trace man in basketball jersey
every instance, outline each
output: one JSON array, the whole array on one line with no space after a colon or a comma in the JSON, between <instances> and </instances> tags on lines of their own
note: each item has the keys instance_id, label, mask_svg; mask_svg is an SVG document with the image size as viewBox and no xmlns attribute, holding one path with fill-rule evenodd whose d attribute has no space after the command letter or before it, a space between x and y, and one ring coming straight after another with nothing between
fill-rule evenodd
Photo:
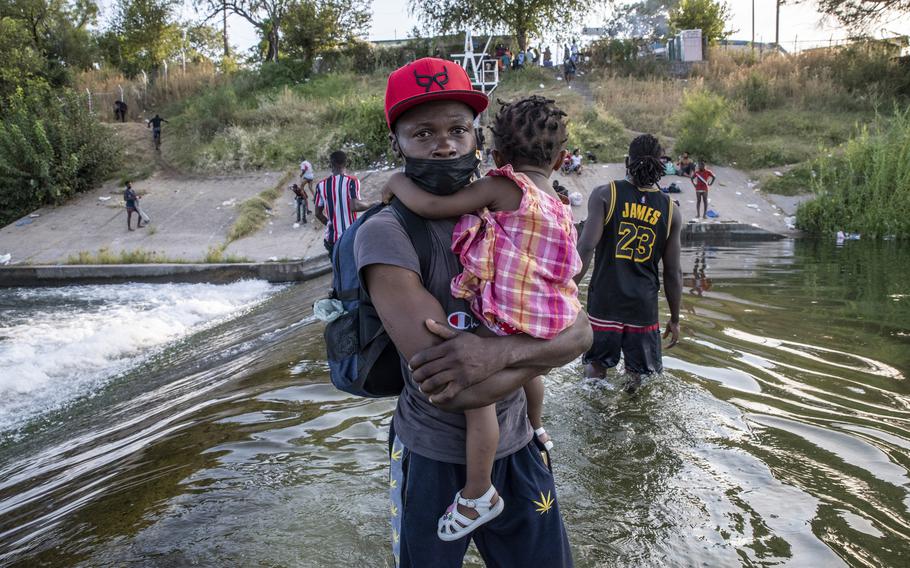
<instances>
[{"instance_id":1,"label":"man in basketball jersey","mask_svg":"<svg viewBox=\"0 0 910 568\"><path fill-rule=\"evenodd\" d=\"M656 137L646 134L632 140L626 160L627 177L595 188L589 199L588 216L578 243L578 250L583 262L582 270L574 280L581 282L596 252L588 296L588 311L594 334L594 344L584 357L587 377L604 378L607 369L616 366L623 353L626 372L639 375L662 372L660 329L658 311L659 272L658 265L662 260L664 286L671 313L664 335L672 338L667 348L676 345L679 335L679 313L682 290L682 275L680 265L680 239L681 215L670 199L656 185L665 170L660 160L662 149Z\"/></svg>"}]
</instances>

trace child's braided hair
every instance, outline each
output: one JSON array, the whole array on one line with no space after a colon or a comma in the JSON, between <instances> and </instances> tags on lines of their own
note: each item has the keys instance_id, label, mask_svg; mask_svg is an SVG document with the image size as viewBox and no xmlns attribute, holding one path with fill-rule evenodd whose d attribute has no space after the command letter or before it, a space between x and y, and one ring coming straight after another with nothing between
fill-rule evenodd
<instances>
[{"instance_id":1,"label":"child's braided hair","mask_svg":"<svg viewBox=\"0 0 910 568\"><path fill-rule=\"evenodd\" d=\"M630 144L628 156L627 171L630 178L638 187L647 187L656 183L665 173L664 167L660 160L663 153L661 146L657 138L649 134L642 134L635 138Z\"/></svg>"},{"instance_id":2,"label":"child's braided hair","mask_svg":"<svg viewBox=\"0 0 910 568\"><path fill-rule=\"evenodd\" d=\"M566 113L554 105L556 101L536 95L511 103L505 103L500 100L501 107L495 118L491 129L494 136L494 146L508 163L547 167L552 166L567 140L565 119Z\"/></svg>"}]
</instances>

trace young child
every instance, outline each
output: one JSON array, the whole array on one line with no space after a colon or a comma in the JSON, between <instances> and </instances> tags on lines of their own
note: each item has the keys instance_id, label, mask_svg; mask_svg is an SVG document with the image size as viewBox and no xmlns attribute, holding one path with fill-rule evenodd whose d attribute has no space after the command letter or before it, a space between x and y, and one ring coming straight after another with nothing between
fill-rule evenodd
<instances>
[{"instance_id":1,"label":"young child","mask_svg":"<svg viewBox=\"0 0 910 568\"><path fill-rule=\"evenodd\" d=\"M493 156L496 167L483 178L449 196L436 196L419 188L403 174L394 174L382 192L385 202L396 196L410 209L422 217L440 219L464 215L454 229L452 251L458 255L465 270L450 283L453 296L468 300L474 313L491 333L502 335L523 333L549 340L574 323L581 308L573 278L582 266L576 250L577 235L569 212L550 185L549 176L561 167L565 156L566 129L565 114L548 99L536 95L502 107L495 119ZM446 541L458 540L501 513L505 505L490 481L499 435L495 405L465 411L467 481L438 523L438 537ZM542 426L543 378L538 376L525 385L529 422L548 451L553 445Z\"/></svg>"},{"instance_id":2,"label":"young child","mask_svg":"<svg viewBox=\"0 0 910 568\"><path fill-rule=\"evenodd\" d=\"M708 194L709 186L714 184L715 177L712 171L707 169L704 162L700 160L695 171L690 178L695 188L697 201L696 203L697 217L706 218L708 209Z\"/></svg>"}]
</instances>

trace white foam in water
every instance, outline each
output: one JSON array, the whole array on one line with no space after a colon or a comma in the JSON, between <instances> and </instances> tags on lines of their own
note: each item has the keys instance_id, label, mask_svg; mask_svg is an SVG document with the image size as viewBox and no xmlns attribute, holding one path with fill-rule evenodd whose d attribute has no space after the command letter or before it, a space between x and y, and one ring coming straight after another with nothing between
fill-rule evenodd
<instances>
[{"instance_id":1,"label":"white foam in water","mask_svg":"<svg viewBox=\"0 0 910 568\"><path fill-rule=\"evenodd\" d=\"M93 391L114 376L138 364L154 349L199 330L204 325L236 313L266 298L275 287L261 281L246 281L225 285L197 284L139 284L75 287L51 289L22 289L15 292L15 299L25 305L36 304L33 312L26 307L27 317L11 322L0 322L0 432L22 425L29 419Z\"/></svg>"}]
</instances>

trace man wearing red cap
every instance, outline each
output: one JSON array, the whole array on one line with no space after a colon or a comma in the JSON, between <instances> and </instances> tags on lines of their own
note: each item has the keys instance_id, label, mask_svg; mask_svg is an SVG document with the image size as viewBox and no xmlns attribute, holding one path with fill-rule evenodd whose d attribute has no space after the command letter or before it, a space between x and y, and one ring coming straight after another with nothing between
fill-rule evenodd
<instances>
[{"instance_id":1,"label":"man wearing red cap","mask_svg":"<svg viewBox=\"0 0 910 568\"><path fill-rule=\"evenodd\" d=\"M544 341L518 335L482 339L470 332L478 326L467 303L450 295L450 280L462 270L456 256L449 251L456 219L426 220L430 242L429 276L421 279L421 261L394 208L376 214L358 230L354 249L361 277L385 327L402 356L402 371L408 379L400 396L390 430L390 486L393 554L398 567L461 567L470 538L446 542L437 537L437 520L465 481L465 422L462 410L496 403L500 434L492 480L506 506L503 513L470 534L489 566L505 567L534 565L558 568L572 565L571 553L559 510L549 457L529 426L522 384L551 368L570 362L591 344L590 325L585 316L553 340ZM472 120L489 104L485 95L474 90L465 71L456 63L425 57L394 71L389 77L386 95L386 116L393 150L405 160L405 174L425 191L448 195L467 185L478 162Z\"/></svg>"}]
</instances>

